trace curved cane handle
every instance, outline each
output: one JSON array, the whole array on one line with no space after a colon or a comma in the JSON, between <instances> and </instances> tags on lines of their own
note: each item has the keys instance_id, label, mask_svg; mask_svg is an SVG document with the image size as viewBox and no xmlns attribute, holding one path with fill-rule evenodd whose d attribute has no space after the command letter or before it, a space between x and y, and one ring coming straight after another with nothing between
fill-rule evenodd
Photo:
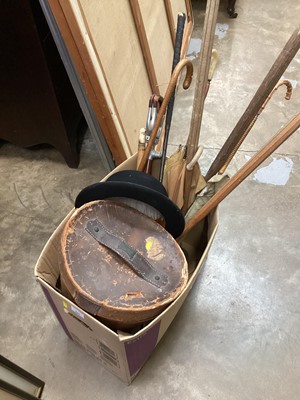
<instances>
[{"instance_id":1,"label":"curved cane handle","mask_svg":"<svg viewBox=\"0 0 300 400\"><path fill-rule=\"evenodd\" d=\"M171 97L173 91L177 83L178 78L183 68L186 67L186 74L183 83L183 88L188 89L192 81L193 70L193 66L190 60L184 59L178 63L173 72L162 103L152 131L150 139L145 150L142 158L138 166L137 170L142 171L144 170L146 163L158 130L160 126L160 123L165 112Z\"/></svg>"},{"instance_id":2,"label":"curved cane handle","mask_svg":"<svg viewBox=\"0 0 300 400\"><path fill-rule=\"evenodd\" d=\"M285 98L286 100L290 100L292 93L293 88L291 82L288 80L287 79L279 81L277 85L275 86L274 90L277 90L280 86L285 85L286 85L286 91Z\"/></svg>"}]
</instances>

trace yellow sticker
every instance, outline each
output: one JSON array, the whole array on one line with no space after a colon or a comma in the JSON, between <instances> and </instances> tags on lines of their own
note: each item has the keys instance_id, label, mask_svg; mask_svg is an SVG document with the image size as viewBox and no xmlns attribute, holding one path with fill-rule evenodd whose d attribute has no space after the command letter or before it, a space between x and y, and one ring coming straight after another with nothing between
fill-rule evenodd
<instances>
[{"instance_id":1,"label":"yellow sticker","mask_svg":"<svg viewBox=\"0 0 300 400\"><path fill-rule=\"evenodd\" d=\"M153 244L153 242L149 240L146 241L146 247L145 245L146 249L147 250L149 251L151 248Z\"/></svg>"},{"instance_id":2,"label":"yellow sticker","mask_svg":"<svg viewBox=\"0 0 300 400\"><path fill-rule=\"evenodd\" d=\"M161 245L160 240L153 236L151 236L146 239L146 246L145 246L147 250L147 257L148 257L152 260L159 261L163 259L164 257L163 247Z\"/></svg>"},{"instance_id":3,"label":"yellow sticker","mask_svg":"<svg viewBox=\"0 0 300 400\"><path fill-rule=\"evenodd\" d=\"M68 308L68 303L65 301L63 301L63 304L64 308Z\"/></svg>"}]
</instances>

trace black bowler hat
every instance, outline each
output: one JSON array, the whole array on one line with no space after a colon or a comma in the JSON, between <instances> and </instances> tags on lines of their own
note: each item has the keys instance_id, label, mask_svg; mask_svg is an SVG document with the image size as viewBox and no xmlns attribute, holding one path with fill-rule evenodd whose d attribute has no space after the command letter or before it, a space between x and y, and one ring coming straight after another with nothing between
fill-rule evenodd
<instances>
[{"instance_id":1,"label":"black bowler hat","mask_svg":"<svg viewBox=\"0 0 300 400\"><path fill-rule=\"evenodd\" d=\"M79 193L75 201L75 207L78 208L85 204L92 201L115 197L123 197L138 200L151 206L161 213L165 220L165 229L175 238L181 234L185 225L184 217L180 209L168 197L165 189L161 182L151 175L140 171L130 170L123 170L112 175L104 182L99 182L88 186Z\"/></svg>"}]
</instances>

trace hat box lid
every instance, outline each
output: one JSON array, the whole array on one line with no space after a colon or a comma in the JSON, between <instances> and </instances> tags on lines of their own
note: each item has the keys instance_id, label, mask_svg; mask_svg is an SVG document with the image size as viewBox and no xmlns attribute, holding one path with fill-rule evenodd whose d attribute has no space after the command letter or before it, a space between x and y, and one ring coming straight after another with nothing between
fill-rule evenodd
<instances>
[{"instance_id":1,"label":"hat box lid","mask_svg":"<svg viewBox=\"0 0 300 400\"><path fill-rule=\"evenodd\" d=\"M173 237L157 222L138 211L123 204L108 200L98 200L86 204L75 210L64 229L61 241L61 250L62 254L60 266L62 288L63 294L73 300L77 305L114 329L127 330L144 323L154 318L181 293L187 283L188 277L187 261L180 247Z\"/></svg>"}]
</instances>

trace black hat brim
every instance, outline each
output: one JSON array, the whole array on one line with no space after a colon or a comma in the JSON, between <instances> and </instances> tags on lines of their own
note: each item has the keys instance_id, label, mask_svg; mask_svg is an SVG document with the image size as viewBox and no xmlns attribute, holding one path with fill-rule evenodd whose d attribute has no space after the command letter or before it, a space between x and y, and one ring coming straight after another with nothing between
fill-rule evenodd
<instances>
[{"instance_id":1,"label":"black hat brim","mask_svg":"<svg viewBox=\"0 0 300 400\"><path fill-rule=\"evenodd\" d=\"M135 199L150 205L161 213L165 220L165 229L175 238L179 236L183 231L185 224L184 216L179 208L165 195L157 191L145 186L130 182L110 181L100 182L85 187L78 195L75 201L75 207L78 208L86 203L97 200L102 200L115 197L123 197Z\"/></svg>"}]
</instances>

